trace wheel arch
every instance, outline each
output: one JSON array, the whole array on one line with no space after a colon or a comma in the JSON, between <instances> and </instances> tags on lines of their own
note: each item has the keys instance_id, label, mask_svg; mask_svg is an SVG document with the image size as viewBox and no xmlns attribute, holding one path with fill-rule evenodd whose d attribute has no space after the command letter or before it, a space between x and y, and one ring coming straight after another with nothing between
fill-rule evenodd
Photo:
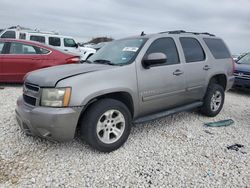
<instances>
[{"instance_id":1,"label":"wheel arch","mask_svg":"<svg viewBox=\"0 0 250 188\"><path fill-rule=\"evenodd\" d=\"M225 92L227 85L227 76L223 73L218 73L220 74L216 74L212 76L211 77L209 80L209 81L208 85L212 83L214 83L218 84L222 86Z\"/></svg>"}]
</instances>

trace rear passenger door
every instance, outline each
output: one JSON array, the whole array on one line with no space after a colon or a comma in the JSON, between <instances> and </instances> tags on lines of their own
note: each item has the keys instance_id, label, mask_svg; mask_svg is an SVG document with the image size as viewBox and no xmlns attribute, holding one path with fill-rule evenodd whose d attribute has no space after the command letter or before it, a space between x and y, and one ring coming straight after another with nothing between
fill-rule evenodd
<instances>
[{"instance_id":1,"label":"rear passenger door","mask_svg":"<svg viewBox=\"0 0 250 188\"><path fill-rule=\"evenodd\" d=\"M180 41L184 56L184 62L185 60L184 66L187 94L186 99L190 102L196 101L202 99L206 90L206 86L205 88L206 83L207 73L211 67L210 67L208 61L207 63L206 55L200 43L196 38L190 37L180 37L179 39Z\"/></svg>"},{"instance_id":2,"label":"rear passenger door","mask_svg":"<svg viewBox=\"0 0 250 188\"><path fill-rule=\"evenodd\" d=\"M152 53L158 53L160 52L166 54L167 60L165 64L161 64L157 66L151 67L148 69L143 68L141 61L137 66L138 86L140 99L139 104L142 111L139 115L144 115L178 106L185 103L185 79L183 70L183 66L180 62L178 53L174 39L170 37L165 37L163 38L159 38L152 42L145 54L145 56ZM175 73L179 71L176 75Z\"/></svg>"},{"instance_id":3,"label":"rear passenger door","mask_svg":"<svg viewBox=\"0 0 250 188\"><path fill-rule=\"evenodd\" d=\"M9 48L8 54L5 55L3 61L3 76L5 80L5 81L9 81L16 82L22 81L25 74L36 69L41 66L40 65L42 60L38 50L37 47L30 45L18 42L10 42L9 44L8 42Z\"/></svg>"}]
</instances>

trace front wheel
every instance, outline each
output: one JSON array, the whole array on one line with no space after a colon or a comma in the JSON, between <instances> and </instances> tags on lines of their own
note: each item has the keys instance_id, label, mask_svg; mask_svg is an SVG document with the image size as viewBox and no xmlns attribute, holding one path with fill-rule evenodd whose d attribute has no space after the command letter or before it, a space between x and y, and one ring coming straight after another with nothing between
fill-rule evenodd
<instances>
[{"instance_id":1,"label":"front wheel","mask_svg":"<svg viewBox=\"0 0 250 188\"><path fill-rule=\"evenodd\" d=\"M94 148L100 151L105 152L110 152L117 149L123 145L126 141L130 133L131 125L131 114L125 104L119 101L111 99L103 99L99 101L90 106L90 107L85 113L82 120L81 125L81 135L82 139L86 140L86 142Z\"/></svg>"},{"instance_id":2,"label":"front wheel","mask_svg":"<svg viewBox=\"0 0 250 188\"><path fill-rule=\"evenodd\" d=\"M210 117L214 117L214 116L218 115L222 108L224 103L225 93L223 87L218 84L217 84L214 83L209 85L206 95L204 99L204 103L202 107L201 108L201 112L205 115Z\"/></svg>"}]
</instances>

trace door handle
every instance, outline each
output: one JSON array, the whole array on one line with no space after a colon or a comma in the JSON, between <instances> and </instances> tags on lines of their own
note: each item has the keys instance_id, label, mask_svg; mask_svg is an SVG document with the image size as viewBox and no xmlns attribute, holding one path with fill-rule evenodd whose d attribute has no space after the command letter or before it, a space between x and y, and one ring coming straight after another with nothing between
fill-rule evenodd
<instances>
[{"instance_id":1,"label":"door handle","mask_svg":"<svg viewBox=\"0 0 250 188\"><path fill-rule=\"evenodd\" d=\"M173 74L174 75L178 76L184 73L184 72L178 69L174 71Z\"/></svg>"},{"instance_id":2,"label":"door handle","mask_svg":"<svg viewBox=\"0 0 250 188\"><path fill-rule=\"evenodd\" d=\"M212 68L208 65L205 65L203 68L203 70L208 70Z\"/></svg>"}]
</instances>

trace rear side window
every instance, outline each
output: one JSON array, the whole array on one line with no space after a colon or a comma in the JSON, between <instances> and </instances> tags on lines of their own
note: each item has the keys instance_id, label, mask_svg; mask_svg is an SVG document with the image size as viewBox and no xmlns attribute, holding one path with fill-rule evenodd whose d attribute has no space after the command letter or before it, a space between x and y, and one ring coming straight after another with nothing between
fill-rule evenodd
<instances>
[{"instance_id":1,"label":"rear side window","mask_svg":"<svg viewBox=\"0 0 250 188\"><path fill-rule=\"evenodd\" d=\"M231 58L231 57L230 53L228 49L224 43L221 39L209 38L204 38L204 40L206 44L211 52L215 59L218 59Z\"/></svg>"},{"instance_id":2,"label":"rear side window","mask_svg":"<svg viewBox=\"0 0 250 188\"><path fill-rule=\"evenodd\" d=\"M2 54L4 45L4 42L0 42L0 54Z\"/></svg>"},{"instance_id":3,"label":"rear side window","mask_svg":"<svg viewBox=\"0 0 250 188\"><path fill-rule=\"evenodd\" d=\"M64 46L67 47L77 47L77 45L74 40L75 39L65 38L64 39Z\"/></svg>"},{"instance_id":4,"label":"rear side window","mask_svg":"<svg viewBox=\"0 0 250 188\"><path fill-rule=\"evenodd\" d=\"M24 33L20 33L19 35L19 39L21 39L25 40L26 38L26 34Z\"/></svg>"},{"instance_id":5,"label":"rear side window","mask_svg":"<svg viewBox=\"0 0 250 188\"><path fill-rule=\"evenodd\" d=\"M147 51L147 55L151 53L156 53L160 52L165 54L167 56L167 60L166 65L178 64L179 62L179 58L176 46L174 40L171 38L166 38L168 37L164 38L156 39L151 45Z\"/></svg>"},{"instance_id":6,"label":"rear side window","mask_svg":"<svg viewBox=\"0 0 250 188\"><path fill-rule=\"evenodd\" d=\"M42 36L31 35L30 38L30 40L40 42L41 43L45 43L45 38L46 37Z\"/></svg>"},{"instance_id":7,"label":"rear side window","mask_svg":"<svg viewBox=\"0 0 250 188\"><path fill-rule=\"evenodd\" d=\"M56 37L49 37L49 45L56 46L61 46L61 42L60 38Z\"/></svg>"},{"instance_id":8,"label":"rear side window","mask_svg":"<svg viewBox=\"0 0 250 188\"><path fill-rule=\"evenodd\" d=\"M38 54L48 54L50 51L46 49L42 48L39 48L40 53Z\"/></svg>"},{"instance_id":9,"label":"rear side window","mask_svg":"<svg viewBox=\"0 0 250 188\"><path fill-rule=\"evenodd\" d=\"M36 54L38 53L35 47L33 46L20 43L11 43L10 48L9 54Z\"/></svg>"},{"instance_id":10,"label":"rear side window","mask_svg":"<svg viewBox=\"0 0 250 188\"><path fill-rule=\"evenodd\" d=\"M0 37L3 38L14 38L15 39L16 38L16 34L15 31L7 31Z\"/></svg>"},{"instance_id":11,"label":"rear side window","mask_svg":"<svg viewBox=\"0 0 250 188\"><path fill-rule=\"evenodd\" d=\"M194 38L188 37L181 37L180 40L184 53L185 57L187 63L203 61L205 60L205 54L203 49L198 40Z\"/></svg>"}]
</instances>

